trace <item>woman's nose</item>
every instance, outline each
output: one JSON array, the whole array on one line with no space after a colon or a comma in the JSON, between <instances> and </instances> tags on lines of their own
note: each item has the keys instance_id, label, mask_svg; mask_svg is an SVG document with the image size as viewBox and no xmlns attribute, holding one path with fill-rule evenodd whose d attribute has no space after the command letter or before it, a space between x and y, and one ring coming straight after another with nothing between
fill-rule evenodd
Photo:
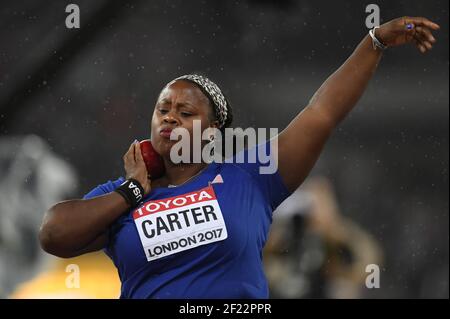
<instances>
[{"instance_id":1,"label":"woman's nose","mask_svg":"<svg viewBox=\"0 0 450 319\"><path fill-rule=\"evenodd\" d=\"M169 123L174 124L172 123L177 123L177 120L170 112L168 113L164 116L163 120L165 123Z\"/></svg>"}]
</instances>

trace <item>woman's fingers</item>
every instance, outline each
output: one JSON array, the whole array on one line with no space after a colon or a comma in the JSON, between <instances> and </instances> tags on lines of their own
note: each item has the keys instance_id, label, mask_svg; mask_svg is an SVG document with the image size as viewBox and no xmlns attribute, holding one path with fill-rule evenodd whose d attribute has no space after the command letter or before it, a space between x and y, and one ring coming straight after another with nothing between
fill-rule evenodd
<instances>
[{"instance_id":1,"label":"woman's fingers","mask_svg":"<svg viewBox=\"0 0 450 319\"><path fill-rule=\"evenodd\" d=\"M419 44L427 50L425 51L431 50L433 46L431 42L426 34L422 32L415 32L413 36L413 37L418 43ZM420 51L423 53L424 53L422 49L421 50L419 46Z\"/></svg>"},{"instance_id":2,"label":"woman's fingers","mask_svg":"<svg viewBox=\"0 0 450 319\"><path fill-rule=\"evenodd\" d=\"M420 41L415 38L414 37L414 41L417 47L421 53L425 53L427 52L427 48L420 42L422 41Z\"/></svg>"},{"instance_id":3,"label":"woman's fingers","mask_svg":"<svg viewBox=\"0 0 450 319\"><path fill-rule=\"evenodd\" d=\"M426 18L422 17L406 17L405 20L406 24L412 23L416 26L422 26L430 28L432 30L439 30L440 28L441 27L437 24L431 21Z\"/></svg>"},{"instance_id":4,"label":"woman's fingers","mask_svg":"<svg viewBox=\"0 0 450 319\"><path fill-rule=\"evenodd\" d=\"M142 165L146 168L146 166L143 157L142 152L140 147L140 143L136 143L135 150L136 150L135 154L136 158L136 162ZM148 171L147 172L147 177L150 178L150 175Z\"/></svg>"},{"instance_id":5,"label":"woman's fingers","mask_svg":"<svg viewBox=\"0 0 450 319\"><path fill-rule=\"evenodd\" d=\"M423 46L428 50L431 50L433 48L433 44L428 41L423 35L418 34L418 35L415 36L415 39Z\"/></svg>"},{"instance_id":6,"label":"woman's fingers","mask_svg":"<svg viewBox=\"0 0 450 319\"><path fill-rule=\"evenodd\" d=\"M140 147L140 144L138 143L134 143L136 144L135 147L135 154L136 162L142 162L142 163L144 162L142 154Z\"/></svg>"},{"instance_id":7,"label":"woman's fingers","mask_svg":"<svg viewBox=\"0 0 450 319\"><path fill-rule=\"evenodd\" d=\"M431 50L433 46L431 45L433 44L428 41L424 41L423 43L424 43L428 50Z\"/></svg>"},{"instance_id":8,"label":"woman's fingers","mask_svg":"<svg viewBox=\"0 0 450 319\"><path fill-rule=\"evenodd\" d=\"M128 150L123 157L124 161L135 161L135 146L136 142L133 142L130 146Z\"/></svg>"},{"instance_id":9,"label":"woman's fingers","mask_svg":"<svg viewBox=\"0 0 450 319\"><path fill-rule=\"evenodd\" d=\"M432 44L433 44L437 41L436 40L429 29L426 27L417 27L416 29L416 33L418 33L421 37L423 39L427 41Z\"/></svg>"},{"instance_id":10,"label":"woman's fingers","mask_svg":"<svg viewBox=\"0 0 450 319\"><path fill-rule=\"evenodd\" d=\"M424 34L420 33L417 32L415 35L416 39L424 46L428 49L430 49L432 48L432 44Z\"/></svg>"}]
</instances>

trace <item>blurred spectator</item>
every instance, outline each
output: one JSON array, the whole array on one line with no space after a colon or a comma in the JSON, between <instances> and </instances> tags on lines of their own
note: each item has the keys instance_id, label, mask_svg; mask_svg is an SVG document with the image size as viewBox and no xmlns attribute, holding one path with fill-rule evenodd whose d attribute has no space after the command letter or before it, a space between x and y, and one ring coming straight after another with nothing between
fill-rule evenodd
<instances>
[{"instance_id":1,"label":"blurred spectator","mask_svg":"<svg viewBox=\"0 0 450 319\"><path fill-rule=\"evenodd\" d=\"M0 200L0 298L5 297L14 289L15 285L33 276L41 267L45 266L45 255L39 245L37 235L45 210L55 202L63 199L75 191L77 184L77 178L71 166L52 152L46 142L36 135L29 135L25 136L13 136L0 138Z\"/></svg>"},{"instance_id":2,"label":"blurred spectator","mask_svg":"<svg viewBox=\"0 0 450 319\"><path fill-rule=\"evenodd\" d=\"M322 177L314 177L309 179L305 185L299 189L274 212L274 221L269 239L265 251L265 266L270 285L271 298L361 298L365 296L363 291L367 275L366 266L370 264L380 265L382 258L381 248L374 238L354 222L341 215L330 181Z\"/></svg>"}]
</instances>

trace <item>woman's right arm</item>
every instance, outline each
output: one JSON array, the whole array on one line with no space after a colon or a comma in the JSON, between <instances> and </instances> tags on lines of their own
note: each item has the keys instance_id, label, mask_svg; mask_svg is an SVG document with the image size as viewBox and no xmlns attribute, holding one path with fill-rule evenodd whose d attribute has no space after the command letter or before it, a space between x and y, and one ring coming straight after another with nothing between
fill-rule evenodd
<instances>
[{"instance_id":1,"label":"woman's right arm","mask_svg":"<svg viewBox=\"0 0 450 319\"><path fill-rule=\"evenodd\" d=\"M107 194L89 199L78 199L65 201L58 203L50 208L46 213L39 234L39 238L42 248L49 253L64 258L68 258L78 256L90 252L102 249L108 243L108 230L112 223L124 213L130 209L129 205L121 195L115 192L112 192ZM127 179L132 178L140 182L144 189L144 193L148 194L151 188L146 169L142 156L139 143L133 143L123 158Z\"/></svg>"},{"instance_id":2,"label":"woman's right arm","mask_svg":"<svg viewBox=\"0 0 450 319\"><path fill-rule=\"evenodd\" d=\"M74 257L85 253L101 249L108 243L108 229L111 224L126 211L129 209L129 205L122 196L115 192L107 194L90 199L69 200L58 203L49 209L44 216L44 220L39 233L39 238L42 248L47 252L56 256L66 258Z\"/></svg>"}]
</instances>

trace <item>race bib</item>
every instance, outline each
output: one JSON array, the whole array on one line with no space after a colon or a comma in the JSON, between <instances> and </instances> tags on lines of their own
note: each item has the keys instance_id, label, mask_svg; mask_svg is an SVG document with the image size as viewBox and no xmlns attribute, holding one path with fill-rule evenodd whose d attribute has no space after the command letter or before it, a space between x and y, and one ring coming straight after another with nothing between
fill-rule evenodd
<instances>
[{"instance_id":1,"label":"race bib","mask_svg":"<svg viewBox=\"0 0 450 319\"><path fill-rule=\"evenodd\" d=\"M214 191L213 186L209 186L197 191L160 200L149 201L132 213L147 260L150 261L200 246L227 239L227 231L223 216Z\"/></svg>"}]
</instances>

